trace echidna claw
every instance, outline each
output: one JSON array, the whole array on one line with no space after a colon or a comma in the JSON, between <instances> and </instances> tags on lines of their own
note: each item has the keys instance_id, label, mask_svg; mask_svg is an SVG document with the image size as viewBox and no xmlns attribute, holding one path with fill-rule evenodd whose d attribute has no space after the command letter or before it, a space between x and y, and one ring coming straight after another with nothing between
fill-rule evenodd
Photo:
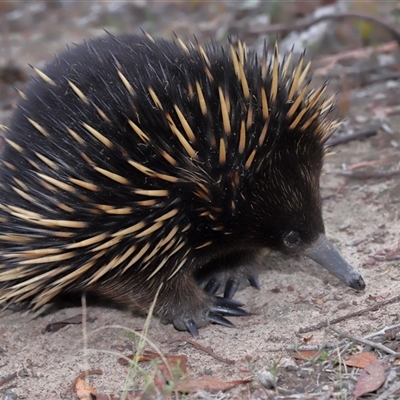
<instances>
[{"instance_id":1,"label":"echidna claw","mask_svg":"<svg viewBox=\"0 0 400 400\"><path fill-rule=\"evenodd\" d=\"M218 290L220 286L220 284L216 279L212 278L207 282L207 283L204 289L205 292L211 295L214 295Z\"/></svg>"},{"instance_id":2,"label":"echidna claw","mask_svg":"<svg viewBox=\"0 0 400 400\"><path fill-rule=\"evenodd\" d=\"M214 299L214 306L218 307L235 308L236 308L244 306L244 303L240 302L240 301L223 297L215 296Z\"/></svg>"},{"instance_id":3,"label":"echidna claw","mask_svg":"<svg viewBox=\"0 0 400 400\"><path fill-rule=\"evenodd\" d=\"M226 284L224 292L224 297L228 299L232 299L234 296L236 292L239 287L240 283L240 281L236 279L229 279Z\"/></svg>"},{"instance_id":4,"label":"echidna claw","mask_svg":"<svg viewBox=\"0 0 400 400\"><path fill-rule=\"evenodd\" d=\"M221 315L221 314L210 311L207 314L207 319L211 322L228 327L235 327L235 325L227 319Z\"/></svg>"},{"instance_id":5,"label":"echidna claw","mask_svg":"<svg viewBox=\"0 0 400 400\"><path fill-rule=\"evenodd\" d=\"M260 290L261 288L258 276L254 275L256 276L250 276L248 279L251 287L256 288L254 289Z\"/></svg>"},{"instance_id":6,"label":"echidna claw","mask_svg":"<svg viewBox=\"0 0 400 400\"><path fill-rule=\"evenodd\" d=\"M222 315L239 316L249 316L250 314L249 312L241 308L244 304L237 301L220 297L215 297L214 304L211 308L211 311Z\"/></svg>"},{"instance_id":7,"label":"echidna claw","mask_svg":"<svg viewBox=\"0 0 400 400\"><path fill-rule=\"evenodd\" d=\"M199 285L207 294L212 295L223 293L224 298L229 299L233 298L238 290L242 289L249 285L258 290L261 288L257 274L248 273L251 271L238 271L229 272L225 271L215 273L210 276L198 280Z\"/></svg>"},{"instance_id":8,"label":"echidna claw","mask_svg":"<svg viewBox=\"0 0 400 400\"><path fill-rule=\"evenodd\" d=\"M185 321L185 325L187 329L187 330L191 335L195 337L198 336L198 329L196 324L193 319L189 319Z\"/></svg>"}]
</instances>

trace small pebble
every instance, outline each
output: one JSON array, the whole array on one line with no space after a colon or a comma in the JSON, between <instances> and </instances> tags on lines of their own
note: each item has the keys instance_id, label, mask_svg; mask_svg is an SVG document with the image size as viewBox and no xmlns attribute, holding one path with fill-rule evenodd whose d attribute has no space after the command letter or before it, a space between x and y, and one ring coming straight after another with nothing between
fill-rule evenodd
<instances>
[{"instance_id":1,"label":"small pebble","mask_svg":"<svg viewBox=\"0 0 400 400\"><path fill-rule=\"evenodd\" d=\"M378 229L376 230L372 233L373 237L377 237L381 236L385 234L385 231L381 229Z\"/></svg>"},{"instance_id":2,"label":"small pebble","mask_svg":"<svg viewBox=\"0 0 400 400\"><path fill-rule=\"evenodd\" d=\"M349 304L348 302L344 302L338 305L338 309L342 310L344 309L348 309L350 305Z\"/></svg>"},{"instance_id":3,"label":"small pebble","mask_svg":"<svg viewBox=\"0 0 400 400\"><path fill-rule=\"evenodd\" d=\"M298 372L298 376L303 379L307 378L309 375L309 371L305 370L302 370Z\"/></svg>"},{"instance_id":4,"label":"small pebble","mask_svg":"<svg viewBox=\"0 0 400 400\"><path fill-rule=\"evenodd\" d=\"M18 399L18 395L10 389L11 390L8 390L4 393L3 400L16 400Z\"/></svg>"},{"instance_id":5,"label":"small pebble","mask_svg":"<svg viewBox=\"0 0 400 400\"><path fill-rule=\"evenodd\" d=\"M357 238L359 239L355 239L347 244L349 246L357 246L367 240L365 239L367 238Z\"/></svg>"},{"instance_id":6,"label":"small pebble","mask_svg":"<svg viewBox=\"0 0 400 400\"><path fill-rule=\"evenodd\" d=\"M372 266L376 265L376 260L370 257L368 258L367 259L363 261L363 266Z\"/></svg>"},{"instance_id":7,"label":"small pebble","mask_svg":"<svg viewBox=\"0 0 400 400\"><path fill-rule=\"evenodd\" d=\"M277 379L277 377L269 371L263 370L264 371L260 371L257 375L259 382L266 388L267 388L271 389L276 387Z\"/></svg>"},{"instance_id":8,"label":"small pebble","mask_svg":"<svg viewBox=\"0 0 400 400\"><path fill-rule=\"evenodd\" d=\"M340 230L338 231L343 231L349 228L350 226L350 222L346 222L344 223L341 225L340 225L338 229Z\"/></svg>"},{"instance_id":9,"label":"small pebble","mask_svg":"<svg viewBox=\"0 0 400 400\"><path fill-rule=\"evenodd\" d=\"M361 115L357 115L356 117L355 115L355 120L356 122L364 124L365 123L368 121L368 117L366 116Z\"/></svg>"}]
</instances>

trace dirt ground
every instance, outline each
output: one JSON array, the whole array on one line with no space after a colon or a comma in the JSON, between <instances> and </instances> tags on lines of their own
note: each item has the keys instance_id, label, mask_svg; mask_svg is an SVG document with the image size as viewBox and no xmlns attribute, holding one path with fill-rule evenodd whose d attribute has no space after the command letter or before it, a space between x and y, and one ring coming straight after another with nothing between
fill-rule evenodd
<instances>
[{"instance_id":1,"label":"dirt ground","mask_svg":"<svg viewBox=\"0 0 400 400\"><path fill-rule=\"evenodd\" d=\"M387 112L399 104L400 79L388 79L365 85L359 82L356 88L334 76L331 90L343 89L338 105L340 118L347 119L336 135L345 135L354 131L373 128L379 132L374 137L337 146L326 160L321 184L327 235L335 244L344 257L361 272L367 285L366 290L358 293L346 287L310 260L303 258L286 258L274 253L268 256L260 281L263 290L245 289L236 296L253 315L234 319L236 330L214 325L200 330L200 336L194 339L187 333L179 332L155 319L150 324L147 337L165 354L185 354L188 358L188 373L191 377L212 376L228 381L252 379L252 383L240 385L226 392L201 391L184 398L199 399L254 399L281 398L350 399L359 372L337 367L328 370L315 361L302 366L286 346L336 344L341 340L335 332L323 328L303 333L298 330L378 304L400 294L400 210L400 179L398 174L387 174L400 167L400 112ZM102 375L93 375L86 380L101 394L119 397L123 389L130 386L129 367L118 362L119 355L128 355L135 351L138 342L127 329L141 331L145 320L126 312L104 307L90 306L87 311L90 318L86 325L72 324L52 333L42 333L49 323L65 320L83 312L80 307L64 308L34 319L31 314L6 310L0 312L0 395L4 399L77 399L74 381L83 370L100 370ZM30 75L28 63L39 66L67 44L103 34L102 27L112 31L138 31L139 26L153 34L171 38L172 30L184 36L193 31L201 40L209 36L222 40L233 24L241 29L242 36L251 43L257 43L260 37L246 33L252 17L262 14L259 9L243 10L215 3L202 6L201 2L173 3L150 3L135 1L126 9L113 2L57 5L49 6L40 2L28 3L0 10L0 69L6 66L15 68L17 78L22 74ZM400 301L357 316L345 319L334 327L353 335L364 336L400 322ZM22 88L25 84L14 77L11 82L1 81L0 86L0 123L6 124L17 97L12 86ZM391 378L382 389L399 382L396 359L383 358L384 353L377 353ZM267 371L271 372L279 389L262 387L258 377ZM220 359L195 347L190 340L212 350ZM385 344L398 352L399 343L395 339ZM151 375L154 364L141 366ZM351 351L356 352L364 348L357 342ZM357 177L347 176L347 172L365 174ZM7 383L4 379L12 374L16 374ZM367 398L378 398L377 393Z\"/></svg>"}]
</instances>

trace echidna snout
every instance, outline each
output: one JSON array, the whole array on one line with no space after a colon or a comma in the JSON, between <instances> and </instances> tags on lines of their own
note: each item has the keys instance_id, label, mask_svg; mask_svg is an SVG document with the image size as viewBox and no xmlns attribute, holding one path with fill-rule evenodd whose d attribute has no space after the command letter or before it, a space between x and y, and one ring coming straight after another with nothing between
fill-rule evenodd
<instances>
[{"instance_id":1,"label":"echidna snout","mask_svg":"<svg viewBox=\"0 0 400 400\"><path fill-rule=\"evenodd\" d=\"M360 290L364 290L366 286L361 274L346 262L330 241L327 239L325 235L321 234L317 240L303 252L305 255L322 266L333 274L342 282L353 289Z\"/></svg>"},{"instance_id":2,"label":"echidna snout","mask_svg":"<svg viewBox=\"0 0 400 400\"><path fill-rule=\"evenodd\" d=\"M324 98L325 86L312 88L308 78L309 64L304 65L304 55L293 68L290 55L280 61L276 46L271 61L266 48L260 58L241 42L227 45L184 43L178 38L173 42L148 36L124 35L119 37L108 36L68 49L42 70L35 68L36 78L24 92L4 134L0 158L0 304L28 301L36 309L61 294L91 293L134 310L148 310L158 292L155 311L162 319L196 335L198 327L212 322L232 327L226 316L248 315L240 303L232 299L238 287L249 284L259 289L257 276L265 247L295 253L306 250L306 254L332 272L343 282L359 290L365 286L361 276L341 258L322 234L324 230L320 204L319 183L326 142L338 124L331 118L332 100ZM222 289L225 297L214 296Z\"/></svg>"}]
</instances>

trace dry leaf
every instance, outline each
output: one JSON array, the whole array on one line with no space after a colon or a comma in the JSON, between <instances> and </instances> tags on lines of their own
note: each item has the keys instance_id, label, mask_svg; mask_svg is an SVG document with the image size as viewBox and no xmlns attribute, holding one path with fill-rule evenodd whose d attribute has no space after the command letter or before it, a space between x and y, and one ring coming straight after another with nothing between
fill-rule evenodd
<instances>
[{"instance_id":1,"label":"dry leaf","mask_svg":"<svg viewBox=\"0 0 400 400\"><path fill-rule=\"evenodd\" d=\"M91 396L96 396L96 390L83 379L79 377L76 381L75 385L75 389L77 397L81 400L88 400L92 398Z\"/></svg>"},{"instance_id":2,"label":"dry leaf","mask_svg":"<svg viewBox=\"0 0 400 400\"><path fill-rule=\"evenodd\" d=\"M347 366L359 368L365 368L372 363L377 361L377 358L373 353L369 352L363 352L350 356L346 361L345 359L345 363Z\"/></svg>"},{"instance_id":3,"label":"dry leaf","mask_svg":"<svg viewBox=\"0 0 400 400\"><path fill-rule=\"evenodd\" d=\"M355 389L353 393L355 400L364 395L380 388L385 381L385 372L384 368L380 362L376 361L366 367L361 373L357 381Z\"/></svg>"},{"instance_id":4,"label":"dry leaf","mask_svg":"<svg viewBox=\"0 0 400 400\"><path fill-rule=\"evenodd\" d=\"M175 355L166 357L166 362L167 360L168 368L164 362L160 362L157 366L157 370L160 371L167 380L174 379L178 376L185 376L187 373L187 356L183 355ZM170 376L169 369L174 373L173 377Z\"/></svg>"},{"instance_id":5,"label":"dry leaf","mask_svg":"<svg viewBox=\"0 0 400 400\"><path fill-rule=\"evenodd\" d=\"M167 362L170 368L175 368L179 365L180 369L181 369L186 373L187 356L183 355L163 355ZM138 362L151 361L155 359L161 359L161 354L154 352L145 350L142 355L138 356ZM136 354L131 354L124 357L118 358L117 362L122 365L128 365L129 363L128 359L132 361Z\"/></svg>"}]
</instances>

